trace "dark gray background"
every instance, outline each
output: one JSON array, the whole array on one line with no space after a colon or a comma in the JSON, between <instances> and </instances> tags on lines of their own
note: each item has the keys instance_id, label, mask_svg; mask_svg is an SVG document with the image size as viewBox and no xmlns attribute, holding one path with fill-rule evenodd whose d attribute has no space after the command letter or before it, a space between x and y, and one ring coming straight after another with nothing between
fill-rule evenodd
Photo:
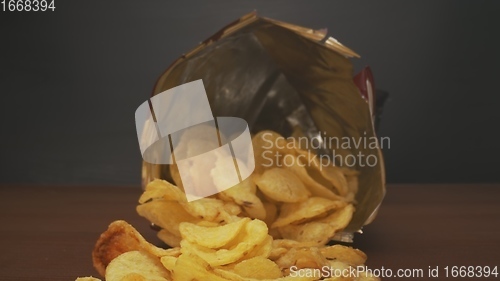
<instances>
[{"instance_id":1,"label":"dark gray background","mask_svg":"<svg viewBox=\"0 0 500 281\"><path fill-rule=\"evenodd\" d=\"M391 148L385 152L388 182L500 182L499 147L500 93L498 89L500 51L500 1L143 1L108 0L104 1L56 1L56 12L0 12L0 90L1 96L0 183L83 184L139 184L141 159L135 133L134 114L136 108L147 99L158 76L179 56L230 22L255 9L264 16L313 28L327 27L333 36L363 56L354 62L356 71L369 64L374 71L377 87L388 91L391 95L384 111L380 136L391 137Z\"/></svg>"}]
</instances>

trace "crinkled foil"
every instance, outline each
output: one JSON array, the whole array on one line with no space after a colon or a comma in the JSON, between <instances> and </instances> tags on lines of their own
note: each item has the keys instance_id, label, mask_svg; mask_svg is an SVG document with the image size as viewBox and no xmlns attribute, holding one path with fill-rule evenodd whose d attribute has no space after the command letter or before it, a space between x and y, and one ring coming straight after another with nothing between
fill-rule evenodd
<instances>
[{"instance_id":1,"label":"crinkled foil","mask_svg":"<svg viewBox=\"0 0 500 281\"><path fill-rule=\"evenodd\" d=\"M372 118L368 104L361 96L353 81L352 65L349 58L359 56L332 38L325 39L326 34L324 30L317 31L261 17L251 13L232 23L188 53L176 60L160 77L154 89L153 95L194 80L202 78L214 116L233 116L245 119L253 133L266 129L274 130L285 136L291 135L293 126L299 126L308 137L313 138L323 131L328 136L359 138L375 137ZM363 147L339 152L345 154L350 153L355 155L359 152L378 155L379 161L375 167L355 167L360 171L356 210L352 220L342 235L333 238L337 240L351 240L353 232L358 231L373 219L385 193L385 182L383 161L380 150ZM143 170L143 182L147 183L154 178L169 178L167 166L144 163Z\"/></svg>"}]
</instances>

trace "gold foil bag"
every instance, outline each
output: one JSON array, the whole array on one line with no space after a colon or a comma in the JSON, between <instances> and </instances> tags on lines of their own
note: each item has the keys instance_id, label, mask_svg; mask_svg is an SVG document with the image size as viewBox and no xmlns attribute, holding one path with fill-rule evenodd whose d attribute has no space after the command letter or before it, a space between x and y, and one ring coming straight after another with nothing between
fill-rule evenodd
<instances>
[{"instance_id":1,"label":"gold foil bag","mask_svg":"<svg viewBox=\"0 0 500 281\"><path fill-rule=\"evenodd\" d=\"M299 126L308 138L335 136L358 139L375 137L372 118L367 101L361 97L359 90L353 82L353 74L352 65L349 59L358 55L332 38L325 39L326 34L325 30L313 30L261 17L251 13L232 23L174 62L160 77L154 89L153 95L194 80L202 79L205 87L214 116L233 116L245 119L253 133L266 129L274 130L286 137L291 135L294 126ZM351 222L341 235L333 239L347 241L352 240L352 233L358 231L373 219L385 193L385 181L383 160L379 148L360 147L336 151L344 155L351 154L378 155L378 163L373 167L355 167L359 172L359 190L356 196L356 211ZM156 178L170 179L168 165L155 165L143 162L143 185Z\"/></svg>"}]
</instances>

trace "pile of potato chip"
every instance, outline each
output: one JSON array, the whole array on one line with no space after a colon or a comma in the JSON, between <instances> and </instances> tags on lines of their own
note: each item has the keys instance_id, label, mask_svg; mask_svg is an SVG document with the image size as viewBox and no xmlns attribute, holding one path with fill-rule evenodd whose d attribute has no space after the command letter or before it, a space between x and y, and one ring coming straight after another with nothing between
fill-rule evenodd
<instances>
[{"instance_id":1,"label":"pile of potato chip","mask_svg":"<svg viewBox=\"0 0 500 281\"><path fill-rule=\"evenodd\" d=\"M178 226L182 238L179 247L165 249L159 248L149 243L130 225L123 221L114 221L100 237L93 252L93 262L97 270L108 281L131 281L135 280L170 281L212 280L217 281L298 280L358 280L362 281L379 280L378 278L368 276L363 272L357 272L356 268L363 265L366 260L366 254L356 249L340 245L326 246L312 246L308 243L284 239L273 240L265 223L259 219L240 218L223 225L208 225L202 222L196 223L183 222ZM328 271L341 270L347 272L352 267L356 275L339 277L329 276ZM90 277L77 278L76 281L95 281L100 279Z\"/></svg>"},{"instance_id":2,"label":"pile of potato chip","mask_svg":"<svg viewBox=\"0 0 500 281\"><path fill-rule=\"evenodd\" d=\"M357 191L357 172L339 167L322 165L321 161L314 153L295 144L293 138L287 139L272 131L264 131L252 137L255 159L255 171L250 177L233 187L209 197L188 202L175 165L171 166L171 174L177 185L161 180L156 180L148 184L138 201L137 212L159 228L158 237L173 248L161 249L147 242L133 227L122 221L116 221L100 236L93 253L94 266L107 281L122 280L216 280L380 280L360 273L356 276L332 277L322 269L348 269L363 265L367 255L356 249L340 245L327 246L328 241L348 225L354 212L354 198ZM274 146L269 146L270 140L276 141ZM269 156L276 160L268 164ZM222 173L213 178L225 177ZM79 280L98 280L80 278ZM302 163L306 158L309 163ZM285 163L287 158L293 160Z\"/></svg>"},{"instance_id":3,"label":"pile of potato chip","mask_svg":"<svg viewBox=\"0 0 500 281\"><path fill-rule=\"evenodd\" d=\"M318 156L309 150L301 149L298 138L284 138L274 131L262 131L252 138L255 160L255 170L251 176L237 185L208 198L204 198L188 203L184 194L178 170L175 165L171 165L171 174L177 186L164 181L156 180L147 185L139 201L138 213L162 229L158 234L159 238L172 247L180 246L181 236L178 225L182 222L198 223L202 222L220 225L228 223L240 217L247 217L264 221L274 239L289 239L301 242L312 242L316 245L326 245L334 235L341 231L349 224L355 209L353 204L357 188L357 171L330 165L322 165ZM204 164L202 168L215 171L217 160L212 163ZM215 180L225 177L223 173L212 176Z\"/></svg>"}]
</instances>

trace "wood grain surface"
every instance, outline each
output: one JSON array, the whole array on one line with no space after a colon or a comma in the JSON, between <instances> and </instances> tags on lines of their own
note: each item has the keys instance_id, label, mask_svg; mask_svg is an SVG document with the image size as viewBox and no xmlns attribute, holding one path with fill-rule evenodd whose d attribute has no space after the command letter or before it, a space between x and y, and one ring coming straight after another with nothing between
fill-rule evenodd
<instances>
[{"instance_id":1,"label":"wood grain surface","mask_svg":"<svg viewBox=\"0 0 500 281\"><path fill-rule=\"evenodd\" d=\"M444 277L444 266L481 265L500 266L500 203L500 185L471 185L448 184L444 185L389 185L386 198L375 221L364 228L364 234L356 235L354 245L367 253L369 267L391 269L394 273L398 269L423 269L424 277L413 280L427 280L428 267L440 267L439 277L431 280L454 280ZM98 276L91 263L91 252L97 238L113 220L124 219L131 223L152 243L162 245L150 228L147 221L136 214L135 206L142 189L138 187L105 187L29 186L0 186L0 280L73 280L79 276ZM464 279L469 280L500 280L494 278ZM397 278L386 278L394 280L402 280Z\"/></svg>"}]
</instances>

